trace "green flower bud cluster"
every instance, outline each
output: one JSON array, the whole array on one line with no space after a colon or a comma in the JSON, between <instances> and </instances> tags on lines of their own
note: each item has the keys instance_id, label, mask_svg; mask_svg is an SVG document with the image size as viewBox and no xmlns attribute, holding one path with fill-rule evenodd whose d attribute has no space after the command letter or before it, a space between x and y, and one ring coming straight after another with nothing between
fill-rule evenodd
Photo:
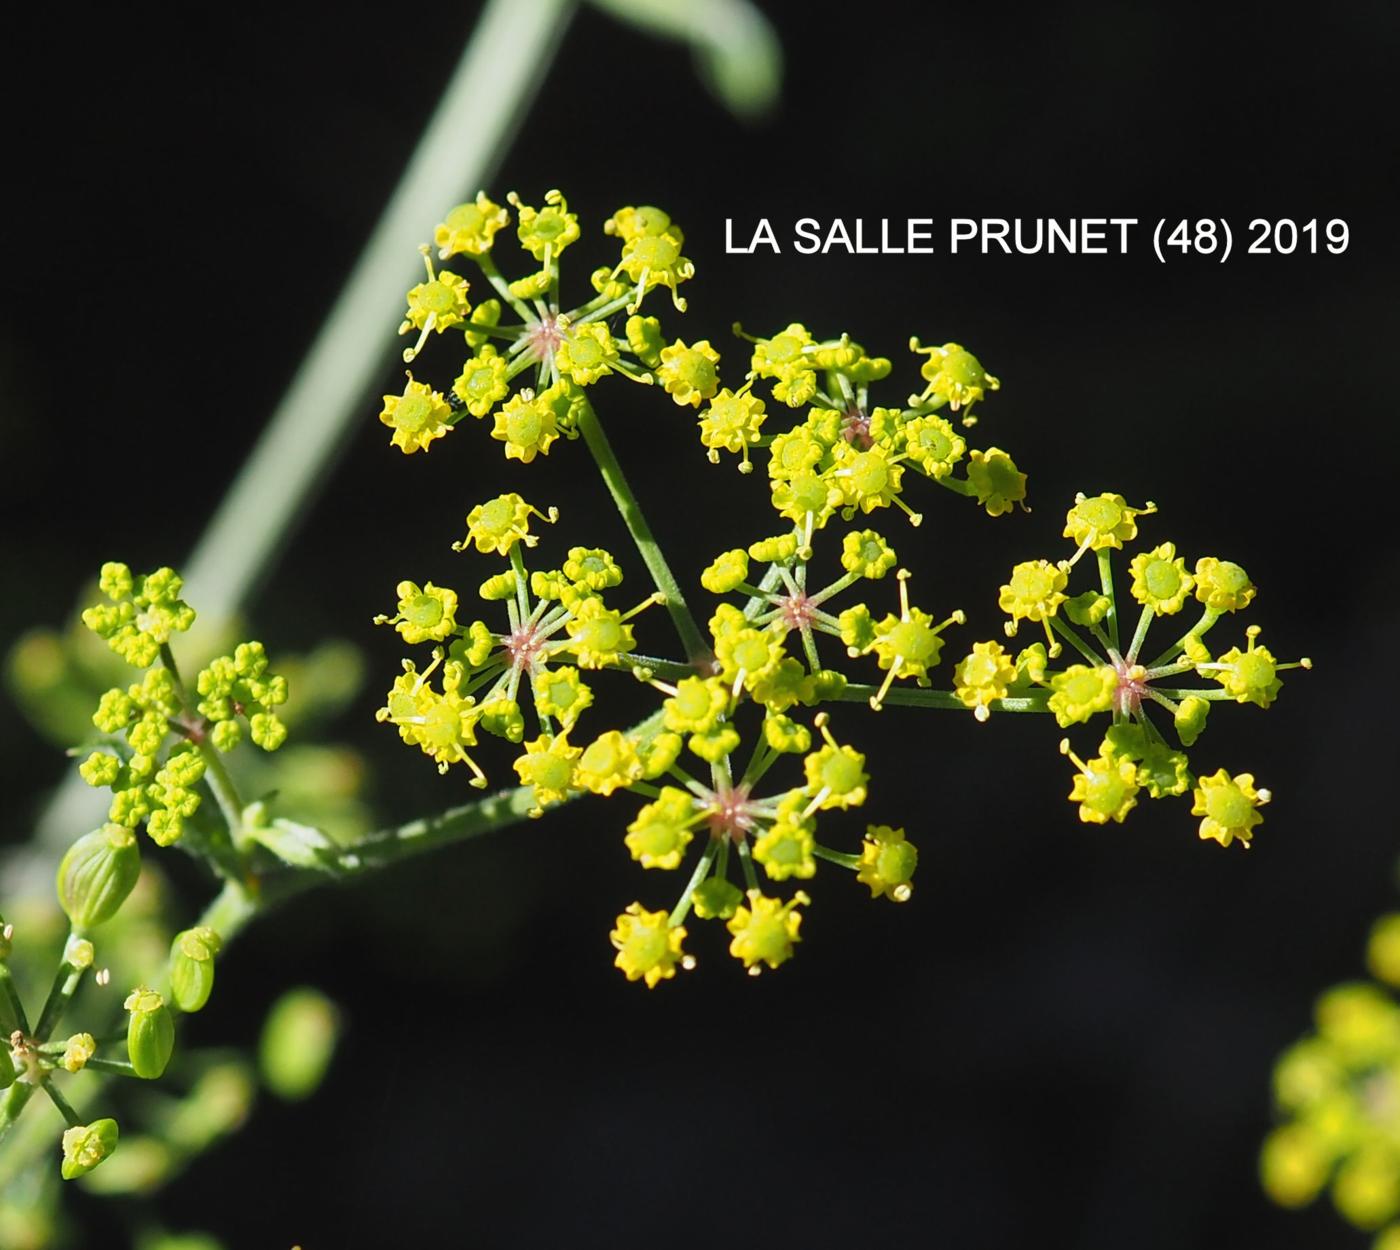
<instances>
[{"instance_id":1,"label":"green flower bud cluster","mask_svg":"<svg viewBox=\"0 0 1400 1250\"><path fill-rule=\"evenodd\" d=\"M392 430L391 443L407 454L427 449L467 416L492 419L491 437L503 444L505 457L527 464L548 453L557 440L578 438L584 390L611 375L646 384L665 380L668 367L658 319L639 315L645 295L659 287L669 288L678 311L686 306L676 289L693 275L693 266L682 254L684 234L662 209L623 207L604 225L605 233L619 237L622 255L616 265L592 272L593 297L571 309L561 303L559 257L583 236L578 219L559 191L549 191L541 209L526 205L513 192L506 201L516 211L518 244L540 268L513 282L500 273L494 258L496 235L510 224L511 210L482 195L452 209L434 231L440 261L466 256L494 294L473 305L468 296L472 284L453 271L435 269L428 246L421 247L427 279L411 288L399 334L417 333L416 343L402 354L406 363L414 362L432 336L459 335L467 353L454 382L442 391L409 376L402 394L384 396L380 421ZM620 336L609 329L608 318L624 310L631 314ZM502 321L508 308L519 321Z\"/></svg>"},{"instance_id":2,"label":"green flower bud cluster","mask_svg":"<svg viewBox=\"0 0 1400 1250\"><path fill-rule=\"evenodd\" d=\"M143 576L134 576L126 564L110 562L102 567L99 584L106 601L85 610L82 615L83 623L106 642L113 651L135 667L146 668L153 664L174 633L188 631L195 619L195 611L178 597L184 583L179 575L169 568L162 568Z\"/></svg>"},{"instance_id":3,"label":"green flower bud cluster","mask_svg":"<svg viewBox=\"0 0 1400 1250\"><path fill-rule=\"evenodd\" d=\"M203 800L196 786L204 779L208 762L203 743L227 753L242 740L246 720L251 740L264 750L273 751L285 741L286 729L275 709L287 700L287 682L270 672L261 642L239 643L232 655L219 657L197 675L198 702L192 702L182 685L168 643L171 632L190 628L194 611L176 598L182 579L168 568L135 579L124 564L104 564L100 583L110 602L84 611L83 621L129 661L147 669L138 683L104 692L91 722L109 740L86 756L78 771L88 785L113 791L107 819L133 830L144 824L150 837L162 847L178 841Z\"/></svg>"},{"instance_id":4,"label":"green flower bud cluster","mask_svg":"<svg viewBox=\"0 0 1400 1250\"><path fill-rule=\"evenodd\" d=\"M268 672L268 662L262 642L239 643L232 656L219 656L197 675L196 686L200 699L195 707L208 724L208 740L221 752L229 752L242 741L243 730L240 718L247 720L251 741L265 751L275 751L286 740L287 730L274 709L287 701L288 691L286 679Z\"/></svg>"}]
</instances>

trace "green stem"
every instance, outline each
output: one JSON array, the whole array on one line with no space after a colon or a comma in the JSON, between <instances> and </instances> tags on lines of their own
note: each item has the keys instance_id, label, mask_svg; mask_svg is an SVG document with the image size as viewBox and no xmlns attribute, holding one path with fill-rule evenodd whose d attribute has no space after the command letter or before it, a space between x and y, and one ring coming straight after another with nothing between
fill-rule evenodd
<instances>
[{"instance_id":1,"label":"green stem","mask_svg":"<svg viewBox=\"0 0 1400 1250\"><path fill-rule=\"evenodd\" d=\"M0 1027L3 1031L0 1044L4 1044L4 1040L17 1029L26 1034L30 1033L26 1013L9 969L4 963L0 963Z\"/></svg>"},{"instance_id":2,"label":"green stem","mask_svg":"<svg viewBox=\"0 0 1400 1250\"><path fill-rule=\"evenodd\" d=\"M1165 665L1184 649L1193 637L1201 637L1219 620L1221 613L1208 607L1203 610L1201 616L1192 628L1152 662L1148 667L1154 669Z\"/></svg>"},{"instance_id":3,"label":"green stem","mask_svg":"<svg viewBox=\"0 0 1400 1250\"><path fill-rule=\"evenodd\" d=\"M758 880L747 839L737 842L738 854L747 890L762 890Z\"/></svg>"},{"instance_id":4,"label":"green stem","mask_svg":"<svg viewBox=\"0 0 1400 1250\"><path fill-rule=\"evenodd\" d=\"M617 662L618 667L630 669L646 669L651 671L653 676L658 678L678 680L695 675L695 669L692 665L645 655L633 654L622 655Z\"/></svg>"},{"instance_id":5,"label":"green stem","mask_svg":"<svg viewBox=\"0 0 1400 1250\"><path fill-rule=\"evenodd\" d=\"M1050 623L1053 629L1069 642L1083 656L1095 667L1101 667L1105 662L1105 658L1094 652L1071 625L1057 615L1050 618Z\"/></svg>"},{"instance_id":6,"label":"green stem","mask_svg":"<svg viewBox=\"0 0 1400 1250\"><path fill-rule=\"evenodd\" d=\"M82 1118L57 1088L46 1078L42 1083L45 1092L63 1117L69 1127L77 1127L82 1126L83 1122Z\"/></svg>"},{"instance_id":7,"label":"green stem","mask_svg":"<svg viewBox=\"0 0 1400 1250\"><path fill-rule=\"evenodd\" d=\"M668 917L668 925L673 927L683 922L690 909L695 891L705 879L717 853L720 839L710 838L680 899Z\"/></svg>"},{"instance_id":8,"label":"green stem","mask_svg":"<svg viewBox=\"0 0 1400 1250\"><path fill-rule=\"evenodd\" d=\"M47 1041L61 1019L84 976L87 968L78 968L64 960L61 964L53 986L44 1004L32 1036L39 1043ZM70 934L69 941L73 941L76 935Z\"/></svg>"},{"instance_id":9,"label":"green stem","mask_svg":"<svg viewBox=\"0 0 1400 1250\"><path fill-rule=\"evenodd\" d=\"M892 687L883 700L883 704L966 712L970 710L954 692L919 688ZM1049 692L1038 692L1024 696L1016 696L993 701L990 706L993 711L1021 712L1048 712ZM877 686L864 684L849 684L838 693L828 696L831 701L866 702L879 691Z\"/></svg>"},{"instance_id":10,"label":"green stem","mask_svg":"<svg viewBox=\"0 0 1400 1250\"><path fill-rule=\"evenodd\" d=\"M1103 548L1096 552L1101 581L1102 592L1109 601L1109 607L1106 617L1113 650L1118 652L1120 648L1119 625L1111 563L1111 549Z\"/></svg>"},{"instance_id":11,"label":"green stem","mask_svg":"<svg viewBox=\"0 0 1400 1250\"><path fill-rule=\"evenodd\" d=\"M1155 615L1151 606L1145 604L1140 615L1126 659L1130 664L1135 663Z\"/></svg>"},{"instance_id":12,"label":"green stem","mask_svg":"<svg viewBox=\"0 0 1400 1250\"><path fill-rule=\"evenodd\" d=\"M108 1059L95 1056L87 1060L84 1070L90 1070L108 1075L133 1078L137 1075L129 1060Z\"/></svg>"},{"instance_id":13,"label":"green stem","mask_svg":"<svg viewBox=\"0 0 1400 1250\"><path fill-rule=\"evenodd\" d=\"M580 409L579 428L658 591L663 595L687 656L697 662L707 656L709 650L691 613L678 583L653 535L592 405L585 400Z\"/></svg>"},{"instance_id":14,"label":"green stem","mask_svg":"<svg viewBox=\"0 0 1400 1250\"><path fill-rule=\"evenodd\" d=\"M0 1141L3 1141L17 1120L35 1091L36 1086L25 1080L17 1080L12 1084L0 1103Z\"/></svg>"},{"instance_id":15,"label":"green stem","mask_svg":"<svg viewBox=\"0 0 1400 1250\"><path fill-rule=\"evenodd\" d=\"M813 844L813 856L850 869L858 869L862 863L860 854L843 853L826 847L820 844Z\"/></svg>"},{"instance_id":16,"label":"green stem","mask_svg":"<svg viewBox=\"0 0 1400 1250\"><path fill-rule=\"evenodd\" d=\"M226 828L227 836L212 838L208 858L215 869L225 877L238 876L242 869L237 848L243 828L243 803L217 749L203 731L190 735L205 764L205 779L214 796ZM196 721L200 714L188 695L172 650L166 642L160 649L161 663L170 675L183 712L187 719L203 726L202 719Z\"/></svg>"}]
</instances>

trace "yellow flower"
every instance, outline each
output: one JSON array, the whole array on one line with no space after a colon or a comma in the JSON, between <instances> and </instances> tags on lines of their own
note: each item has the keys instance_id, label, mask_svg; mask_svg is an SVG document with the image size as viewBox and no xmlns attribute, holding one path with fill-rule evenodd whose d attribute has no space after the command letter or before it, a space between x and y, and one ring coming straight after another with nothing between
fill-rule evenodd
<instances>
[{"instance_id":1,"label":"yellow flower","mask_svg":"<svg viewBox=\"0 0 1400 1250\"><path fill-rule=\"evenodd\" d=\"M1086 823L1104 824L1111 820L1120 824L1136 804L1139 787L1137 767L1130 759L1114 756L1099 756L1085 762L1072 752L1067 740L1061 743L1061 751L1073 761L1078 769L1069 799L1079 805L1079 818Z\"/></svg>"},{"instance_id":2,"label":"yellow flower","mask_svg":"<svg viewBox=\"0 0 1400 1250\"><path fill-rule=\"evenodd\" d=\"M555 355L555 362L560 372L579 385L588 385L613 372L613 367L619 359L618 345L604 324L592 322L565 331Z\"/></svg>"},{"instance_id":3,"label":"yellow flower","mask_svg":"<svg viewBox=\"0 0 1400 1250\"><path fill-rule=\"evenodd\" d=\"M674 869L678 867L693 836L690 828L705 815L688 792L673 786L664 786L656 801L644 806L630 825L624 841L633 858L645 868Z\"/></svg>"},{"instance_id":4,"label":"yellow flower","mask_svg":"<svg viewBox=\"0 0 1400 1250\"><path fill-rule=\"evenodd\" d=\"M394 430L391 442L406 454L427 449L431 442L445 435L451 427L451 410L442 395L423 383L413 381L411 375L402 396L384 395L380 421Z\"/></svg>"},{"instance_id":5,"label":"yellow flower","mask_svg":"<svg viewBox=\"0 0 1400 1250\"><path fill-rule=\"evenodd\" d=\"M741 454L741 471L749 473L751 466L749 455L750 446L759 441L761 429L765 420L765 405L763 400L745 389L736 394L725 387L716 394L705 412L699 419L702 444L709 449L708 456L712 463L718 463L720 450Z\"/></svg>"},{"instance_id":6,"label":"yellow flower","mask_svg":"<svg viewBox=\"0 0 1400 1250\"><path fill-rule=\"evenodd\" d=\"M592 691L581 679L578 670L571 666L561 666L543 670L534 681L534 694L537 711L542 715L557 719L566 731L572 728L579 716L593 701Z\"/></svg>"},{"instance_id":7,"label":"yellow flower","mask_svg":"<svg viewBox=\"0 0 1400 1250\"><path fill-rule=\"evenodd\" d=\"M1177 557L1174 544L1166 542L1149 552L1137 554L1130 563L1131 583L1130 592L1136 601L1151 608L1156 616L1179 613L1195 584L1195 578L1186 571L1184 559Z\"/></svg>"},{"instance_id":8,"label":"yellow flower","mask_svg":"<svg viewBox=\"0 0 1400 1250\"><path fill-rule=\"evenodd\" d=\"M1240 610L1252 603L1257 591L1244 569L1237 564L1212 557L1205 557L1197 561L1195 569L1195 598L1208 608L1218 612Z\"/></svg>"},{"instance_id":9,"label":"yellow flower","mask_svg":"<svg viewBox=\"0 0 1400 1250\"><path fill-rule=\"evenodd\" d=\"M857 871L857 880L870 888L872 898L883 896L897 902L907 901L913 892L910 882L917 865L918 855L917 848L906 840L904 829L883 825L869 825L862 845L860 861Z\"/></svg>"},{"instance_id":10,"label":"yellow flower","mask_svg":"<svg viewBox=\"0 0 1400 1250\"><path fill-rule=\"evenodd\" d=\"M971 406L982 399L987 391L999 390L999 380L986 372L978 359L959 344L953 343L924 348L916 337L910 341L910 350L930 357L921 365L921 373L927 384L921 396L911 397L911 404L931 399L946 402L952 411Z\"/></svg>"},{"instance_id":11,"label":"yellow flower","mask_svg":"<svg viewBox=\"0 0 1400 1250\"><path fill-rule=\"evenodd\" d=\"M1214 663L1203 666L1203 674L1221 683L1225 690L1239 703L1251 703L1266 709L1274 700L1283 683L1277 675L1279 664L1267 647L1256 645L1260 629L1257 625L1247 629L1247 650L1243 652L1236 646L1220 656Z\"/></svg>"},{"instance_id":12,"label":"yellow flower","mask_svg":"<svg viewBox=\"0 0 1400 1250\"><path fill-rule=\"evenodd\" d=\"M1122 495L1106 493L1090 498L1080 493L1067 515L1064 536L1073 540L1078 546L1075 561L1086 550L1121 549L1125 541L1130 541L1137 536L1137 516L1156 512L1155 504L1149 503L1140 509L1129 506Z\"/></svg>"},{"instance_id":13,"label":"yellow flower","mask_svg":"<svg viewBox=\"0 0 1400 1250\"><path fill-rule=\"evenodd\" d=\"M1272 798L1268 790L1254 788L1254 775L1246 773L1232 777L1223 767L1213 775L1200 778L1193 794L1192 816L1203 816L1199 830L1201 840L1214 839L1227 848L1235 839L1247 848L1251 841L1253 828L1264 819L1257 809Z\"/></svg>"},{"instance_id":14,"label":"yellow flower","mask_svg":"<svg viewBox=\"0 0 1400 1250\"><path fill-rule=\"evenodd\" d=\"M702 340L689 347L680 339L673 344L661 350L657 376L664 389L678 405L699 407L702 402L715 396L718 389L718 366L720 355L707 340Z\"/></svg>"},{"instance_id":15,"label":"yellow flower","mask_svg":"<svg viewBox=\"0 0 1400 1250\"><path fill-rule=\"evenodd\" d=\"M475 418L482 418L509 393L507 362L491 344L484 344L477 354L466 361L460 374L453 384L453 392Z\"/></svg>"},{"instance_id":16,"label":"yellow flower","mask_svg":"<svg viewBox=\"0 0 1400 1250\"><path fill-rule=\"evenodd\" d=\"M1062 728L1087 721L1095 714L1111 710L1114 696L1118 686L1118 672L1112 665L1095 666L1073 665L1051 679L1052 692L1047 705Z\"/></svg>"},{"instance_id":17,"label":"yellow flower","mask_svg":"<svg viewBox=\"0 0 1400 1250\"><path fill-rule=\"evenodd\" d=\"M984 451L974 450L970 453L967 477L978 501L992 517L1008 513L1016 504L1025 505L1027 475L1019 471L1011 457L999 448L993 447Z\"/></svg>"},{"instance_id":18,"label":"yellow flower","mask_svg":"<svg viewBox=\"0 0 1400 1250\"><path fill-rule=\"evenodd\" d=\"M1300 1124L1288 1124L1273 1131L1265 1140L1260 1156L1260 1176L1264 1189L1275 1202L1284 1207L1295 1208L1304 1206L1315 1198L1327 1180L1330 1170L1330 1156L1309 1129Z\"/></svg>"},{"instance_id":19,"label":"yellow flower","mask_svg":"<svg viewBox=\"0 0 1400 1250\"><path fill-rule=\"evenodd\" d=\"M733 938L729 948L730 954L741 960L754 976L760 971L759 963L775 969L792 956L794 944L800 940L798 932L802 918L795 908L811 903L809 897L800 889L788 903L766 897L756 888L747 891L748 906L739 906L726 925Z\"/></svg>"},{"instance_id":20,"label":"yellow flower","mask_svg":"<svg viewBox=\"0 0 1400 1250\"><path fill-rule=\"evenodd\" d=\"M1392 986L1400 986L1400 913L1391 913L1378 919L1372 927L1367 948L1367 964L1374 977Z\"/></svg>"},{"instance_id":21,"label":"yellow flower","mask_svg":"<svg viewBox=\"0 0 1400 1250\"><path fill-rule=\"evenodd\" d=\"M570 244L580 238L580 229L576 215L568 211L566 200L558 190L550 190L545 195L546 208L538 210L523 204L514 192L507 199L516 208L518 215L517 235L522 247L537 261L547 266Z\"/></svg>"},{"instance_id":22,"label":"yellow flower","mask_svg":"<svg viewBox=\"0 0 1400 1250\"><path fill-rule=\"evenodd\" d=\"M582 753L581 749L568 744L567 731L557 736L543 734L532 741L524 744L523 754L512 763L522 785L532 785L535 806L530 814L539 815L547 805L564 801L573 789L574 765Z\"/></svg>"},{"instance_id":23,"label":"yellow flower","mask_svg":"<svg viewBox=\"0 0 1400 1250\"><path fill-rule=\"evenodd\" d=\"M442 260L459 253L479 257L492 249L495 234L509 222L509 214L505 209L489 200L483 192L479 192L474 201L455 206L435 229L434 240Z\"/></svg>"},{"instance_id":24,"label":"yellow flower","mask_svg":"<svg viewBox=\"0 0 1400 1250\"><path fill-rule=\"evenodd\" d=\"M1019 563L1013 567L1008 583L1000 588L998 606L1012 618L1006 625L1007 637L1015 637L1020 620L1042 623L1046 634L1049 657L1056 657L1062 649L1050 630L1049 621L1066 601L1067 570L1044 559Z\"/></svg>"},{"instance_id":25,"label":"yellow flower","mask_svg":"<svg viewBox=\"0 0 1400 1250\"><path fill-rule=\"evenodd\" d=\"M633 626L625 623L620 613L606 607L602 600L596 597L589 597L578 606L574 614L566 623L566 630L579 665L586 669L597 669L616 662L621 656L635 649Z\"/></svg>"},{"instance_id":26,"label":"yellow flower","mask_svg":"<svg viewBox=\"0 0 1400 1250\"><path fill-rule=\"evenodd\" d=\"M604 733L586 748L576 763L575 782L590 792L604 797L641 779L643 768L635 746L632 741L620 732L615 730Z\"/></svg>"},{"instance_id":27,"label":"yellow flower","mask_svg":"<svg viewBox=\"0 0 1400 1250\"><path fill-rule=\"evenodd\" d=\"M547 455L550 447L559 437L556 415L552 407L527 390L513 396L495 415L492 437L505 443L506 459L517 459L526 464L531 463L539 453Z\"/></svg>"},{"instance_id":28,"label":"yellow flower","mask_svg":"<svg viewBox=\"0 0 1400 1250\"><path fill-rule=\"evenodd\" d=\"M514 493L506 493L473 508L466 518L468 530L467 539L453 545L453 550L461 551L469 544L474 544L479 553L496 553L506 557L517 543L522 542L527 546L533 546L538 540L529 533L529 521L531 514L551 522L557 519L557 512L553 509L546 515L524 501L522 497Z\"/></svg>"},{"instance_id":29,"label":"yellow flower","mask_svg":"<svg viewBox=\"0 0 1400 1250\"><path fill-rule=\"evenodd\" d=\"M990 641L975 643L970 654L956 665L953 672L955 692L964 705L972 709L979 721L987 721L991 702L1007 697L1010 685L1016 678L1016 668L1011 657L998 642Z\"/></svg>"},{"instance_id":30,"label":"yellow flower","mask_svg":"<svg viewBox=\"0 0 1400 1250\"><path fill-rule=\"evenodd\" d=\"M401 336L415 329L421 332L415 346L404 351L403 358L407 363L415 358L430 333L439 333L464 323L471 309L467 296L468 284L465 279L449 271L436 274L426 244L421 249L427 273L427 280L414 286L407 294L407 311L398 331Z\"/></svg>"},{"instance_id":31,"label":"yellow flower","mask_svg":"<svg viewBox=\"0 0 1400 1250\"><path fill-rule=\"evenodd\" d=\"M622 970L629 981L643 979L649 988L654 988L660 981L674 977L678 965L688 969L694 961L681 950L686 931L683 926L670 926L666 911L647 912L635 901L618 918L609 938L617 951L615 966Z\"/></svg>"},{"instance_id":32,"label":"yellow flower","mask_svg":"<svg viewBox=\"0 0 1400 1250\"><path fill-rule=\"evenodd\" d=\"M415 645L428 641L444 641L458 629L455 614L459 599L453 590L436 586L429 581L422 588L410 581L401 581L396 588L398 599L396 616L390 617L379 615L374 618L374 624L392 624L407 644Z\"/></svg>"}]
</instances>

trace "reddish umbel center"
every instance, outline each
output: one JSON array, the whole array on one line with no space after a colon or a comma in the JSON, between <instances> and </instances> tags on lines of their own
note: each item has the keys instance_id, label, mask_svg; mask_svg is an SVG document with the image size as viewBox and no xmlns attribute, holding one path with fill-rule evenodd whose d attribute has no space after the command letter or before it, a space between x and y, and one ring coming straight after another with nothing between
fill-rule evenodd
<instances>
[{"instance_id":1,"label":"reddish umbel center","mask_svg":"<svg viewBox=\"0 0 1400 1250\"><path fill-rule=\"evenodd\" d=\"M791 629L802 629L810 626L814 618L815 608L803 591L798 591L788 597L780 598L777 602L781 610L784 623Z\"/></svg>"},{"instance_id":2,"label":"reddish umbel center","mask_svg":"<svg viewBox=\"0 0 1400 1250\"><path fill-rule=\"evenodd\" d=\"M741 785L735 788L726 787L712 794L712 808L707 819L711 834L714 838L727 836L736 842L741 841L755 826L756 818L748 802L749 788Z\"/></svg>"},{"instance_id":3,"label":"reddish umbel center","mask_svg":"<svg viewBox=\"0 0 1400 1250\"><path fill-rule=\"evenodd\" d=\"M542 360L552 357L563 341L563 334L556 317L551 315L546 317L526 333L527 350L535 359Z\"/></svg>"},{"instance_id":4,"label":"reddish umbel center","mask_svg":"<svg viewBox=\"0 0 1400 1250\"><path fill-rule=\"evenodd\" d=\"M544 645L544 640L534 625L524 624L513 630L505 639L505 649L510 656L512 666L518 670L529 670L533 668Z\"/></svg>"},{"instance_id":5,"label":"reddish umbel center","mask_svg":"<svg viewBox=\"0 0 1400 1250\"><path fill-rule=\"evenodd\" d=\"M872 447L874 441L870 431L871 420L869 416L857 408L848 409L843 417L841 433L845 441L862 451L867 451Z\"/></svg>"},{"instance_id":6,"label":"reddish umbel center","mask_svg":"<svg viewBox=\"0 0 1400 1250\"><path fill-rule=\"evenodd\" d=\"M1130 715L1137 712L1149 688L1145 670L1140 665L1132 664L1121 658L1115 658L1114 665L1118 675L1118 683L1114 696L1115 709L1121 713Z\"/></svg>"}]
</instances>

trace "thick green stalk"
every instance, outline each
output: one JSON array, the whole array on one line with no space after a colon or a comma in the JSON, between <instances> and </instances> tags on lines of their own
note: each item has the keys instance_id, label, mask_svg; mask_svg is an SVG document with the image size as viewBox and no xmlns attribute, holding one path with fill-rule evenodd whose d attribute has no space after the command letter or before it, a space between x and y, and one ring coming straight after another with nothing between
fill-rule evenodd
<instances>
[{"instance_id":1,"label":"thick green stalk","mask_svg":"<svg viewBox=\"0 0 1400 1250\"><path fill-rule=\"evenodd\" d=\"M658 591L663 595L687 656L692 661L701 661L709 652L680 587L650 529L641 508L591 404L585 401L581 406L579 428Z\"/></svg>"}]
</instances>

